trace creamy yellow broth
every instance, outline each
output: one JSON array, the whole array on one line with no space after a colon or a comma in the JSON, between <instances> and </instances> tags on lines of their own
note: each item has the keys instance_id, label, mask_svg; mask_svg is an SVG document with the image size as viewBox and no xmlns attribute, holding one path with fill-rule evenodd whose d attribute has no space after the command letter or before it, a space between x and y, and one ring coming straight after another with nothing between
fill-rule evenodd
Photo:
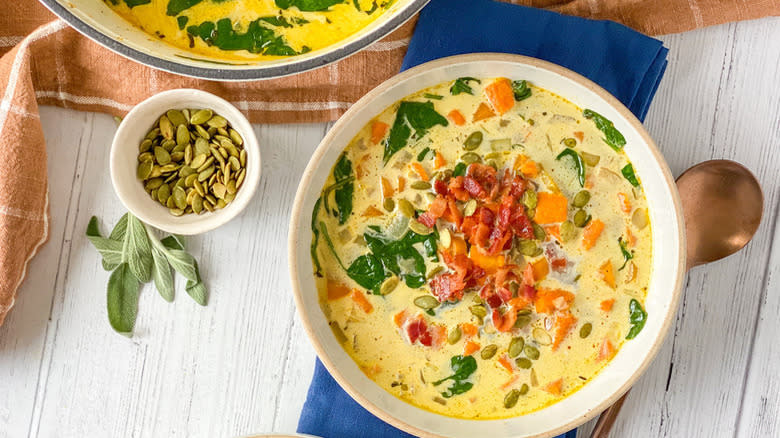
<instances>
[{"instance_id":1,"label":"creamy yellow broth","mask_svg":"<svg viewBox=\"0 0 780 438\"><path fill-rule=\"evenodd\" d=\"M532 85L524 92L519 81L513 84L520 100L492 100L485 88L504 79L486 79L445 83L406 97L403 102L430 102L426 115L398 112L402 102L389 107L370 123L348 145L329 178L313 214L313 257L321 306L338 340L367 376L390 393L421 408L448 416L472 419L495 419L527 414L562 399L581 388L601 370L628 337L634 337L647 317L641 307L651 274L651 230L647 217L647 202L639 184L636 188L622 173L628 162L606 120L588 113L561 97ZM520 176L536 195L536 204L526 193L511 206L532 218L537 236L513 239L490 259L503 261L517 277L506 286L517 306L481 296L485 283L499 284L495 275L462 290L462 296L440 303L436 277L453 273L443 254L458 252L456 241L465 237L455 224L442 217L435 220L435 235L419 223L436 198L437 179L453 181L452 174L468 152L478 154L480 163L494 167L499 175ZM360 263L374 253L363 234L394 241L404 238L410 227L436 242L435 257L422 242L411 245L424 262L424 281L409 286L404 279L417 269L413 261L400 258L398 273L381 264L371 282L352 271L371 271ZM549 195L565 197L565 216L543 226L534 223L538 217L548 221L541 199ZM456 380L435 383L453 374L451 359L476 365L476 370L459 381L454 395L450 390ZM422 320L431 338L427 347L421 337L411 344L410 324L418 328ZM586 161L582 186L572 156L558 156L568 148ZM483 139L473 151L464 149L470 135L481 131ZM585 233L593 233L596 220L604 226L587 250ZM584 227L571 224L580 209L591 218ZM461 214L473 211L468 199L454 201ZM518 356L510 357L512 339L526 346ZM494 115L475 122L481 105ZM427 312L416 303L433 299L436 306ZM424 178L412 166L420 165L430 179L428 189ZM566 268L553 268L553 260L567 259ZM402 126L412 126L408 142L398 142L405 137ZM566 292L545 309L545 297L554 296ZM404 146L388 157L386 150L390 144ZM430 120L420 133L415 117ZM582 205L583 195L576 195L586 189L591 199ZM504 323L514 315L518 315L508 331ZM470 242L467 257L480 250ZM453 111L459 112L465 121L460 127ZM498 326L492 316L494 308L499 309ZM416 211L409 212L403 199L411 203ZM558 331L571 317L577 321ZM464 84L470 89L453 96ZM526 284L537 294L531 299ZM477 332L469 337L467 330L476 327ZM395 122L406 113L406 123ZM614 150L604 139L617 143ZM612 270L614 285L609 278L608 268ZM344 200L352 199L351 210Z\"/></svg>"},{"instance_id":2,"label":"creamy yellow broth","mask_svg":"<svg viewBox=\"0 0 780 438\"><path fill-rule=\"evenodd\" d=\"M194 53L226 60L241 61L261 59L278 59L324 48L342 40L362 29L381 15L394 0L353 0L338 2L334 0L105 0L108 5L123 17L152 36L180 48ZM221 28L216 24L222 20L229 20L226 27Z\"/></svg>"}]
</instances>

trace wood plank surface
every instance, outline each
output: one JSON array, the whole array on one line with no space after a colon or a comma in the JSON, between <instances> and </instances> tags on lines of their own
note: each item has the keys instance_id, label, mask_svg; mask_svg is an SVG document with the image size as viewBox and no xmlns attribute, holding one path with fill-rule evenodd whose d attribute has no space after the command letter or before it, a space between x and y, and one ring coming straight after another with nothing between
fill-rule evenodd
<instances>
[{"instance_id":1,"label":"wood plank surface","mask_svg":"<svg viewBox=\"0 0 780 438\"><path fill-rule=\"evenodd\" d=\"M113 192L107 170L108 150L116 126L110 116L43 107L41 113L47 139L52 223L50 240L32 263L15 308L0 331L0 437L221 437L273 431L294 432L313 369L314 354L295 312L288 279L286 247L287 226L294 193L308 158L330 125L326 124L255 126L262 150L263 172L256 197L240 217L220 229L188 241L189 249L198 257L212 296L206 308L195 305L178 283L176 301L169 305L150 287L142 291L135 337L129 340L113 333L106 320L105 287L108 277L83 233L90 216L97 215L106 231L124 211ZM713 158L733 158L752 169L765 187L766 215L754 242L738 255L691 271L673 329L655 361L631 393L612 436L617 437L775 437L780 435L780 318L780 249L778 214L780 195L780 18L772 18L708 28L661 38L670 49L668 70L645 123L676 175L697 162ZM586 437L593 423L581 428L579 436Z\"/></svg>"}]
</instances>

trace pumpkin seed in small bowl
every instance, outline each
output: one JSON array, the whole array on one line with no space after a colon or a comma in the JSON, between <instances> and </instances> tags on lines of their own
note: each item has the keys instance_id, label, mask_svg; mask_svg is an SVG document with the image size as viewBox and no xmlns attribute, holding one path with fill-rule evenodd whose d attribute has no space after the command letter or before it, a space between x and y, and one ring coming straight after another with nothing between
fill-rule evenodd
<instances>
[{"instance_id":1,"label":"pumpkin seed in small bowl","mask_svg":"<svg viewBox=\"0 0 780 438\"><path fill-rule=\"evenodd\" d=\"M178 234L197 234L216 228L236 216L250 201L259 181L260 171L260 156L258 143L250 124L237 108L217 96L199 90L181 89L160 93L139 104L129 112L120 125L112 144L110 169L114 187L121 201L139 219L159 229Z\"/></svg>"}]
</instances>

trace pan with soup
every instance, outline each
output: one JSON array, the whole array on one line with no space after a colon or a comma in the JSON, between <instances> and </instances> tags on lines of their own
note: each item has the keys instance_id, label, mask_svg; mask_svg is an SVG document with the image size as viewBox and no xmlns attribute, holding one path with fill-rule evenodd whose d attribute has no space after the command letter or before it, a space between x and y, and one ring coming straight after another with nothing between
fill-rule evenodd
<instances>
[{"instance_id":1,"label":"pan with soup","mask_svg":"<svg viewBox=\"0 0 780 438\"><path fill-rule=\"evenodd\" d=\"M527 414L561 400L586 385L643 326L647 317L643 304L651 273L651 231L642 186L624 152L625 139L607 118L517 78L462 78L415 93L386 109L360 131L340 155L313 210L311 251L321 307L337 340L368 377L394 396L428 411L463 419L498 419Z\"/></svg>"}]
</instances>

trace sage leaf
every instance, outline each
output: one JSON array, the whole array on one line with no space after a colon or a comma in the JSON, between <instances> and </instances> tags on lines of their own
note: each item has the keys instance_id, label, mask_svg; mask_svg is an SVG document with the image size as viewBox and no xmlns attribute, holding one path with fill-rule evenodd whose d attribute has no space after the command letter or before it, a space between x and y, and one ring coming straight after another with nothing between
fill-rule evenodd
<instances>
[{"instance_id":1,"label":"sage leaf","mask_svg":"<svg viewBox=\"0 0 780 438\"><path fill-rule=\"evenodd\" d=\"M173 234L166 237L160 240L160 241L166 248L171 249L184 250L184 242L182 236L177 235Z\"/></svg>"},{"instance_id":2,"label":"sage leaf","mask_svg":"<svg viewBox=\"0 0 780 438\"><path fill-rule=\"evenodd\" d=\"M86 236L102 256L102 265L105 270L110 271L114 269L122 263L123 246L122 242L102 237L100 233L96 217L94 215L90 220L87 227Z\"/></svg>"},{"instance_id":3,"label":"sage leaf","mask_svg":"<svg viewBox=\"0 0 780 438\"><path fill-rule=\"evenodd\" d=\"M153 265L153 279L156 288L162 297L168 302L172 302L174 298L174 293L175 289L173 276L170 265L164 254L157 247L152 247Z\"/></svg>"},{"instance_id":4,"label":"sage leaf","mask_svg":"<svg viewBox=\"0 0 780 438\"><path fill-rule=\"evenodd\" d=\"M168 261L175 271L191 281L198 282L199 280L199 276L195 259L190 254L183 250L173 249L168 249L165 254Z\"/></svg>"},{"instance_id":5,"label":"sage leaf","mask_svg":"<svg viewBox=\"0 0 780 438\"><path fill-rule=\"evenodd\" d=\"M108 281L107 294L107 308L109 321L113 329L119 333L131 337L138 310L139 282L131 271L128 263L121 263L112 273Z\"/></svg>"},{"instance_id":6,"label":"sage leaf","mask_svg":"<svg viewBox=\"0 0 780 438\"><path fill-rule=\"evenodd\" d=\"M200 278L199 270L196 262L194 262L195 273L198 280L188 280L185 289L188 294L192 297L195 302L202 306L207 306L208 294L207 290L205 286L202 282Z\"/></svg>"},{"instance_id":7,"label":"sage leaf","mask_svg":"<svg viewBox=\"0 0 780 438\"><path fill-rule=\"evenodd\" d=\"M124 237L126 233L128 217L128 213L125 213L119 220L114 227L109 236L109 239L115 240L120 242L124 240Z\"/></svg>"},{"instance_id":8,"label":"sage leaf","mask_svg":"<svg viewBox=\"0 0 780 438\"><path fill-rule=\"evenodd\" d=\"M151 246L145 225L130 213L128 216L127 229L125 237L123 250L130 270L140 282L145 283L151 281L151 270L153 262L151 252Z\"/></svg>"}]
</instances>

